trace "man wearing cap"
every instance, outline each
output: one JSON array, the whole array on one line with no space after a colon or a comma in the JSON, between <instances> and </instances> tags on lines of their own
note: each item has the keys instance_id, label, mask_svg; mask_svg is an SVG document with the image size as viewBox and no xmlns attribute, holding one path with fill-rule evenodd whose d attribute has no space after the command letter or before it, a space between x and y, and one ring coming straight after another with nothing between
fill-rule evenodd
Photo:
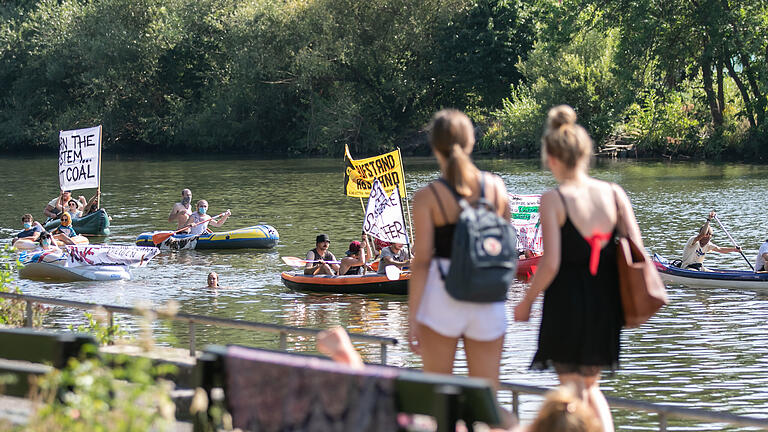
<instances>
[{"instance_id":1,"label":"man wearing cap","mask_svg":"<svg viewBox=\"0 0 768 432\"><path fill-rule=\"evenodd\" d=\"M729 247L719 247L710 241L713 235L713 231L710 225L710 221L714 218L715 212L711 211L705 223L701 228L698 234L691 237L686 243L683 253L681 268L704 271L707 269L703 267L703 261L706 253L713 251L721 253L737 252L741 249L737 247L727 248Z\"/></svg>"},{"instance_id":2,"label":"man wearing cap","mask_svg":"<svg viewBox=\"0 0 768 432\"><path fill-rule=\"evenodd\" d=\"M316 237L316 248L309 250L306 258L307 262L304 272L305 275L335 275L339 270L339 265L326 263L326 261L336 261L336 257L328 250L330 243L330 237L326 234L321 234Z\"/></svg>"},{"instance_id":3,"label":"man wearing cap","mask_svg":"<svg viewBox=\"0 0 768 432\"><path fill-rule=\"evenodd\" d=\"M347 256L341 259L339 269L339 275L360 275L365 274L366 262L366 255L364 250L360 241L352 241L349 246L349 248L346 252Z\"/></svg>"},{"instance_id":4,"label":"man wearing cap","mask_svg":"<svg viewBox=\"0 0 768 432\"><path fill-rule=\"evenodd\" d=\"M44 209L43 214L50 219L58 219L63 212L68 210L68 204L71 199L71 191L67 190L62 190L59 196L51 200ZM81 210L86 204L85 198L81 195L76 201L78 205L78 210Z\"/></svg>"}]
</instances>

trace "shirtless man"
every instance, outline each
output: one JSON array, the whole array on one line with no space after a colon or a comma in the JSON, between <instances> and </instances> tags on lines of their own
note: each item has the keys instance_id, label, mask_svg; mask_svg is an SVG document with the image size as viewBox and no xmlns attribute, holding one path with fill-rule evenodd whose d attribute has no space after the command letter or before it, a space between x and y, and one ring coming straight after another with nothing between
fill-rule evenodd
<instances>
[{"instance_id":1,"label":"shirtless man","mask_svg":"<svg viewBox=\"0 0 768 432\"><path fill-rule=\"evenodd\" d=\"M62 190L59 196L51 200L45 207L43 212L46 217L50 219L58 219L62 213L68 210L68 205L72 198L71 191L67 190ZM84 197L80 196L76 201L79 210L82 210L87 204Z\"/></svg>"},{"instance_id":2,"label":"shirtless man","mask_svg":"<svg viewBox=\"0 0 768 432\"><path fill-rule=\"evenodd\" d=\"M192 212L191 202L192 196L191 190L187 189L183 189L181 193L182 198L180 202L175 203L169 214L168 222L175 223L177 224L177 229L180 229L184 227Z\"/></svg>"}]
</instances>

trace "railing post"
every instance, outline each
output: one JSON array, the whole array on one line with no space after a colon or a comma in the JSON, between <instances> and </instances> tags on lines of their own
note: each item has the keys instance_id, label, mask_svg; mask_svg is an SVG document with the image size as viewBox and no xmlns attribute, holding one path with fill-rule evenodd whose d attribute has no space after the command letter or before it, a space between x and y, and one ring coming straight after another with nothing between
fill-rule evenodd
<instances>
[{"instance_id":1,"label":"railing post","mask_svg":"<svg viewBox=\"0 0 768 432\"><path fill-rule=\"evenodd\" d=\"M520 415L519 408L520 396L518 391L513 391L512 394L512 407L513 413L518 419Z\"/></svg>"},{"instance_id":2,"label":"railing post","mask_svg":"<svg viewBox=\"0 0 768 432\"><path fill-rule=\"evenodd\" d=\"M191 320L189 320L189 353L190 357L195 357L196 355L195 326L195 322Z\"/></svg>"},{"instance_id":3,"label":"railing post","mask_svg":"<svg viewBox=\"0 0 768 432\"><path fill-rule=\"evenodd\" d=\"M287 333L284 331L280 331L279 338L279 349L283 351L287 351Z\"/></svg>"},{"instance_id":4,"label":"railing post","mask_svg":"<svg viewBox=\"0 0 768 432\"><path fill-rule=\"evenodd\" d=\"M33 327L33 302L27 299L26 304L26 314L25 327Z\"/></svg>"},{"instance_id":5,"label":"railing post","mask_svg":"<svg viewBox=\"0 0 768 432\"><path fill-rule=\"evenodd\" d=\"M387 348L386 344L382 342L380 345L381 357L381 364L386 366L387 362Z\"/></svg>"},{"instance_id":6,"label":"railing post","mask_svg":"<svg viewBox=\"0 0 768 432\"><path fill-rule=\"evenodd\" d=\"M667 417L666 413L662 412L659 412L659 431L662 432L666 432L667 428Z\"/></svg>"},{"instance_id":7,"label":"railing post","mask_svg":"<svg viewBox=\"0 0 768 432\"><path fill-rule=\"evenodd\" d=\"M114 343L114 321L113 312L110 310L107 311L108 331L108 340L107 344L109 345L113 345Z\"/></svg>"}]
</instances>

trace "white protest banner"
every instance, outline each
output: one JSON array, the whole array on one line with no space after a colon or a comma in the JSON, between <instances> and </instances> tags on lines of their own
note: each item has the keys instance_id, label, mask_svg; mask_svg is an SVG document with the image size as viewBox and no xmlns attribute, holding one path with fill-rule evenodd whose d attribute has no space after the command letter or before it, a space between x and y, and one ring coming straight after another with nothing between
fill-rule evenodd
<instances>
[{"instance_id":1,"label":"white protest banner","mask_svg":"<svg viewBox=\"0 0 768 432\"><path fill-rule=\"evenodd\" d=\"M60 189L65 190L72 190L90 188L98 188L100 184L100 176L101 126L91 128L65 131L60 131L59 140L60 145L59 152L59 169Z\"/></svg>"},{"instance_id":2,"label":"white protest banner","mask_svg":"<svg viewBox=\"0 0 768 432\"><path fill-rule=\"evenodd\" d=\"M408 244L408 239L405 226L398 188L396 187L390 196L387 196L385 191L380 182L376 179L372 184L363 225L363 231L372 236L386 242Z\"/></svg>"},{"instance_id":3,"label":"white protest banner","mask_svg":"<svg viewBox=\"0 0 768 432\"><path fill-rule=\"evenodd\" d=\"M158 248L150 247L105 245L69 245L60 249L47 251L36 251L26 253L19 259L25 264L40 262L54 264L64 267L73 267L107 265L117 265L135 267L143 266L160 252Z\"/></svg>"},{"instance_id":4,"label":"white protest banner","mask_svg":"<svg viewBox=\"0 0 768 432\"><path fill-rule=\"evenodd\" d=\"M539 210L541 194L525 195L519 195L513 194L509 196L509 201L511 212L511 221L517 232L518 238L518 248L523 249L528 249L536 253L541 253L543 250L543 245L540 227Z\"/></svg>"}]
</instances>

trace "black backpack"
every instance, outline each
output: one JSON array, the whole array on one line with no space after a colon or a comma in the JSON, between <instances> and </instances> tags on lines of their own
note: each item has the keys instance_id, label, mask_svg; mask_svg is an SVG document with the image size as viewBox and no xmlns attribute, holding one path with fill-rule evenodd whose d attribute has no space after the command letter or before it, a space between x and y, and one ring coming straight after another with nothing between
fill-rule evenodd
<instances>
[{"instance_id":1,"label":"black backpack","mask_svg":"<svg viewBox=\"0 0 768 432\"><path fill-rule=\"evenodd\" d=\"M444 179L440 179L452 191L462 210L455 227L449 268L447 275L438 263L438 268L448 293L457 300L483 303L505 301L508 289L515 276L518 257L515 228L508 221L498 215L494 205L484 198L484 172L480 174L480 198L475 206L471 205L452 188Z\"/></svg>"}]
</instances>

